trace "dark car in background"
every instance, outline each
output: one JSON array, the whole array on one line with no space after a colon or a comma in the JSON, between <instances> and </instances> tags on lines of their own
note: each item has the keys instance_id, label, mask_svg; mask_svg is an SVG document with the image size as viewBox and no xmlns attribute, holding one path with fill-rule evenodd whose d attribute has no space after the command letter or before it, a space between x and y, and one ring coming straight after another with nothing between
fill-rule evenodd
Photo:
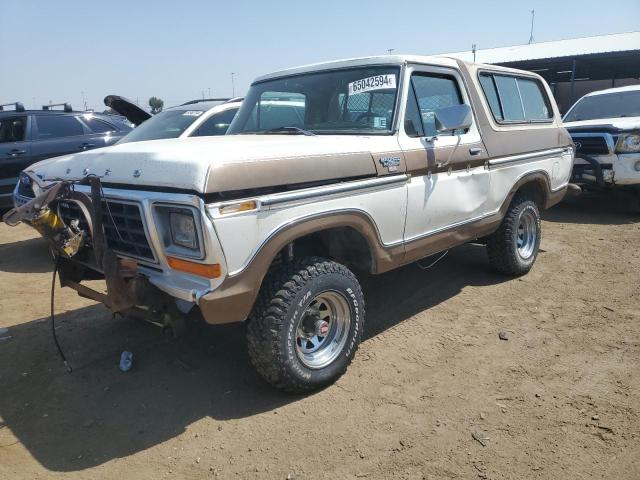
<instances>
[{"instance_id":1,"label":"dark car in background","mask_svg":"<svg viewBox=\"0 0 640 480\"><path fill-rule=\"evenodd\" d=\"M46 106L41 110L26 110L20 102L10 104L0 105L0 209L13 207L12 194L21 171L36 162L48 158L112 145L132 130L132 125L122 117L85 111L74 111L69 104L63 104ZM51 109L61 105L61 110Z\"/></svg>"}]
</instances>

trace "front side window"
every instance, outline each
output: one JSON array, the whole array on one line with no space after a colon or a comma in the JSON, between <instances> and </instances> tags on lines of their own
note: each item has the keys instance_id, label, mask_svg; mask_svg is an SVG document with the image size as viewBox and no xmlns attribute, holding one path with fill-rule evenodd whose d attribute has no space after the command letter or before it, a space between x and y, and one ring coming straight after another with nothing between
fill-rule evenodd
<instances>
[{"instance_id":1,"label":"front side window","mask_svg":"<svg viewBox=\"0 0 640 480\"><path fill-rule=\"evenodd\" d=\"M493 116L498 123L517 123L546 122L552 120L553 114L550 104L541 84L538 80L524 77L484 72L480 74L479 79L484 94Z\"/></svg>"},{"instance_id":2,"label":"front side window","mask_svg":"<svg viewBox=\"0 0 640 480\"><path fill-rule=\"evenodd\" d=\"M177 138L203 114L204 110L194 109L189 110L165 110L153 116L124 136L118 143L125 143L152 140L160 139Z\"/></svg>"},{"instance_id":3,"label":"front side window","mask_svg":"<svg viewBox=\"0 0 640 480\"><path fill-rule=\"evenodd\" d=\"M409 93L405 123L405 130L409 136L434 136L439 135L436 128L435 115L437 110L462 104L463 102L457 83L454 77L432 74L413 74L411 80L411 88ZM448 135L458 134L461 132L452 132Z\"/></svg>"},{"instance_id":4,"label":"front side window","mask_svg":"<svg viewBox=\"0 0 640 480\"><path fill-rule=\"evenodd\" d=\"M27 116L13 116L11 117L6 117L0 118L0 143L18 142L25 140L26 124Z\"/></svg>"},{"instance_id":5,"label":"front side window","mask_svg":"<svg viewBox=\"0 0 640 480\"><path fill-rule=\"evenodd\" d=\"M574 105L566 115L563 120L567 122L608 118L640 117L640 90L585 96Z\"/></svg>"},{"instance_id":6,"label":"front side window","mask_svg":"<svg viewBox=\"0 0 640 480\"><path fill-rule=\"evenodd\" d=\"M82 124L72 115L36 115L36 120L38 132L38 139L42 140L83 135L84 131Z\"/></svg>"},{"instance_id":7,"label":"front side window","mask_svg":"<svg viewBox=\"0 0 640 480\"><path fill-rule=\"evenodd\" d=\"M384 67L380 66L355 68L331 71L324 71L265 81L252 85L241 107L228 132L229 134L250 133L286 133L283 129L291 128L291 133L295 133L295 128L302 129L317 134L390 134L392 129L399 78L399 66Z\"/></svg>"}]
</instances>

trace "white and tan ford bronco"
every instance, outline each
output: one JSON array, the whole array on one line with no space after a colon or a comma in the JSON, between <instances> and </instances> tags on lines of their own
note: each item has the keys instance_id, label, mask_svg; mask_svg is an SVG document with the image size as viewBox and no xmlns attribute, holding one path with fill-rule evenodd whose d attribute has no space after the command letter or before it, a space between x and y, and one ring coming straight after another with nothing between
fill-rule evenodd
<instances>
[{"instance_id":1,"label":"white and tan ford bronco","mask_svg":"<svg viewBox=\"0 0 640 480\"><path fill-rule=\"evenodd\" d=\"M355 272L378 274L474 240L486 241L490 266L507 275L525 275L535 262L541 238L539 210L557 204L566 192L574 156L572 140L563 126L548 86L537 74L497 67L465 63L447 58L392 55L331 62L292 69L264 76L254 81L226 137L168 139L124 144L40 162L25 170L14 194L19 206L4 217L9 225L25 220L51 241L61 284L102 302L116 312L143 311L170 326L197 310L208 324L247 322L248 354L259 373L275 387L291 392L306 392L331 383L343 373L354 356L365 326L365 303ZM82 280L105 278L106 294L86 287Z\"/></svg>"}]
</instances>

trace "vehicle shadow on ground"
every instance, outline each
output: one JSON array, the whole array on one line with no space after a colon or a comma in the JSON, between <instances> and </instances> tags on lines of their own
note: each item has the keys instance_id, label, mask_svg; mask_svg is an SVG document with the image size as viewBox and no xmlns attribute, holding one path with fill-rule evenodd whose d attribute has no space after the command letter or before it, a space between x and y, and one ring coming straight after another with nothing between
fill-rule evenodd
<instances>
[{"instance_id":1,"label":"vehicle shadow on ground","mask_svg":"<svg viewBox=\"0 0 640 480\"><path fill-rule=\"evenodd\" d=\"M37 237L29 239L5 244L0 244L0 271L12 273L42 273L52 271L53 266L53 262L47 241L41 237Z\"/></svg>"},{"instance_id":2,"label":"vehicle shadow on ground","mask_svg":"<svg viewBox=\"0 0 640 480\"><path fill-rule=\"evenodd\" d=\"M13 338L0 343L0 416L5 428L0 423L0 447L20 441L45 468L55 471L79 471L153 447L181 434L195 422L208 416L220 421L243 418L277 409L300 398L279 393L262 381L250 366L245 347L243 326L201 327L177 340L164 339L157 327L129 319L115 318L100 304L60 314L57 318L57 332L74 371L70 375L66 373L52 343L48 319L41 319L10 327L8 334ZM365 281L368 317L365 332L365 341L421 311L455 296L467 285L492 285L509 279L489 272L484 247L468 245L454 250L432 269L422 270L414 264L378 277L368 277ZM119 372L118 361L123 349L134 352L134 368L127 373ZM211 444L216 445L215 435L209 432Z\"/></svg>"},{"instance_id":3,"label":"vehicle shadow on ground","mask_svg":"<svg viewBox=\"0 0 640 480\"><path fill-rule=\"evenodd\" d=\"M566 198L558 205L542 213L543 220L559 223L586 224L611 225L620 225L640 222L640 206L637 198L630 192L584 192L579 196Z\"/></svg>"}]
</instances>

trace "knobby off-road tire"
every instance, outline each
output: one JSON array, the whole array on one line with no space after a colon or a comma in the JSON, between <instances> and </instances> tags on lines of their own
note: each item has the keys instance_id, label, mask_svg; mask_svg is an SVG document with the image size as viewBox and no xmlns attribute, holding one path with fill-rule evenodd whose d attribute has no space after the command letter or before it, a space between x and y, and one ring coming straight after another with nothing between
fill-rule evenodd
<instances>
[{"instance_id":1,"label":"knobby off-road tire","mask_svg":"<svg viewBox=\"0 0 640 480\"><path fill-rule=\"evenodd\" d=\"M537 257L541 238L541 223L539 211L537 205L526 197L521 195L515 195L498 230L487 238L487 250L490 266L501 273L513 276L520 276L526 274L532 267Z\"/></svg>"},{"instance_id":2,"label":"knobby off-road tire","mask_svg":"<svg viewBox=\"0 0 640 480\"><path fill-rule=\"evenodd\" d=\"M306 393L332 383L344 373L355 354L363 332L365 312L362 290L354 274L343 265L321 258L311 257L282 267L266 277L247 327L247 341L250 360L260 375L275 388L291 393Z\"/></svg>"}]
</instances>

